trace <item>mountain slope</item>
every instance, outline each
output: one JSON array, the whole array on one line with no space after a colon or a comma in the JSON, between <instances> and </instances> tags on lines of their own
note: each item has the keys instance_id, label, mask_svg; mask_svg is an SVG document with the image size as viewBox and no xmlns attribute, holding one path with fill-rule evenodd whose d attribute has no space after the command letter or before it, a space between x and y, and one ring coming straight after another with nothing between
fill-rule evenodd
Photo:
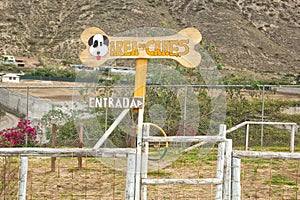
<instances>
[{"instance_id":1,"label":"mountain slope","mask_svg":"<svg viewBox=\"0 0 300 200\"><path fill-rule=\"evenodd\" d=\"M227 66L222 73L234 71L261 80L275 80L290 76L295 76L300 73L300 4L298 0L166 0L132 0L128 1L122 0L83 0L79 1L63 0L50 1L44 0L1 0L0 5L0 39L0 53L22 56L37 56L44 60L55 59L58 63L62 60L70 62L79 62L78 56L80 51L84 48L79 38L82 31L88 27L95 26L100 28L110 35L115 35L121 32L141 27L167 27L178 31L188 26L197 27L201 31L205 44L214 44ZM247 73L241 71L240 69L247 69Z\"/></svg>"}]
</instances>

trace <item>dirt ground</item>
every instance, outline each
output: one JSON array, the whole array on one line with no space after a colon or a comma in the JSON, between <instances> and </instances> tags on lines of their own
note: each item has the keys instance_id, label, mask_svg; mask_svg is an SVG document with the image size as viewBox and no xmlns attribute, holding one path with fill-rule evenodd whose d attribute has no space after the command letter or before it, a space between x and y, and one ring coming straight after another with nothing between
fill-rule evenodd
<instances>
[{"instance_id":1,"label":"dirt ground","mask_svg":"<svg viewBox=\"0 0 300 200\"><path fill-rule=\"evenodd\" d=\"M117 171L113 168L120 161L116 158L112 158L111 166L104 165L100 159L96 158L83 158L83 169L79 171L77 158L57 158L55 164L55 171L51 173L51 159L43 157L29 157L29 166L27 188L27 198L36 200L45 199L61 200L62 199L94 200L98 199L107 200L116 200L125 199L126 193L126 172ZM242 159L241 177L242 199L277 200L284 200L299 199L300 161L285 160ZM216 176L216 156L215 152L204 157L200 155L198 151L192 154L183 156L178 159L171 165L163 169L159 169L160 161L156 163L158 170L148 173L148 178L168 179L171 178L189 178L193 179L204 178L212 178ZM152 185L147 188L148 200L159 200L164 199L173 200L201 200L199 199L211 200L215 199L215 195L216 187L212 185L189 185L181 184L179 185ZM0 198L9 200L16 199L17 192L14 188L18 187L17 175L14 180L7 181L6 184L10 183L10 187L6 187L0 193ZM3 172L3 161L1 159L0 172ZM12 160L16 164L17 158ZM11 170L14 167L10 166Z\"/></svg>"},{"instance_id":2,"label":"dirt ground","mask_svg":"<svg viewBox=\"0 0 300 200\"><path fill-rule=\"evenodd\" d=\"M82 83L82 84L71 82L48 81L30 80L21 80L21 83L11 83L3 85L4 86L8 85L9 86L25 86L34 87L38 86L39 88L29 88L29 94L34 97L51 100L56 101L67 101L72 100L73 96L79 94L79 88L71 88L77 86L83 86L86 84ZM265 91L265 98L279 99L290 100L300 100L299 88L295 88L295 93L288 88L285 89L280 87L279 92ZM261 99L262 97L261 93L256 91L249 91L251 92L244 91L243 93L246 97L251 98L256 98ZM24 89L11 89L19 92L26 94L28 90ZM52 86L57 88L51 88Z\"/></svg>"},{"instance_id":3,"label":"dirt ground","mask_svg":"<svg viewBox=\"0 0 300 200\"><path fill-rule=\"evenodd\" d=\"M31 87L28 91L30 96L38 98L56 101L68 101L72 100L73 95L78 94L78 89L74 89L71 87L75 86L79 86L78 83L70 82L47 81L31 80L21 80L21 82L19 83L13 83L7 84L4 86L28 87L26 86ZM27 94L27 88L10 88L10 90L18 92L25 94Z\"/></svg>"},{"instance_id":4,"label":"dirt ground","mask_svg":"<svg viewBox=\"0 0 300 200\"><path fill-rule=\"evenodd\" d=\"M2 129L10 127L14 127L16 126L18 121L19 121L19 118L14 116L15 115L9 114L11 113L6 113L6 115L1 118L0 125L0 130L4 130Z\"/></svg>"},{"instance_id":5,"label":"dirt ground","mask_svg":"<svg viewBox=\"0 0 300 200\"><path fill-rule=\"evenodd\" d=\"M98 158L83 158L83 170L78 170L77 165L77 158L57 158L55 172L50 171L51 158L35 158L29 159L29 166L27 190L27 199L87 199L91 200L96 199L125 199L126 173L115 170L114 166L120 161L117 159L112 159L112 166L104 165ZM242 160L241 185L242 183L242 199L278 199L282 200L299 199L300 161L256 160ZM187 156L179 159L175 162L162 170L158 167L162 164L157 162L157 170L148 174L151 178L205 178L214 177L216 173L216 164L214 155L207 158L200 157L198 153L198 156ZM192 199L215 199L215 186L168 185L158 186L148 186L148 200L173 199L183 199L187 200ZM64 100L71 100L74 92L72 88L35 88L28 91L31 96L57 101ZM25 81L18 84L11 84L11 86L42 86L46 87L53 86L74 86L74 83L63 82L37 81ZM15 180L11 187L6 187L6 191L2 190L0 194L0 199L16 199L17 191L13 189L13 185L18 186L18 180ZM276 94L268 93L267 98L300 99L299 95ZM26 94L27 89L13 89L14 90ZM3 172L3 165L0 164L0 172Z\"/></svg>"}]
</instances>

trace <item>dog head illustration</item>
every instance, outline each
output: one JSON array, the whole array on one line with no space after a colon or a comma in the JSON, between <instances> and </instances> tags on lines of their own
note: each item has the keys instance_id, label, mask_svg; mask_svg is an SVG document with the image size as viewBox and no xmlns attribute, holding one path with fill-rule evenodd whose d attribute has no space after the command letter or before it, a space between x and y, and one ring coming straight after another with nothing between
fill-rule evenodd
<instances>
[{"instance_id":1,"label":"dog head illustration","mask_svg":"<svg viewBox=\"0 0 300 200\"><path fill-rule=\"evenodd\" d=\"M89 47L89 51L91 55L95 56L97 60L99 60L108 53L109 49L109 42L108 37L100 34L96 34L89 38L88 43Z\"/></svg>"}]
</instances>

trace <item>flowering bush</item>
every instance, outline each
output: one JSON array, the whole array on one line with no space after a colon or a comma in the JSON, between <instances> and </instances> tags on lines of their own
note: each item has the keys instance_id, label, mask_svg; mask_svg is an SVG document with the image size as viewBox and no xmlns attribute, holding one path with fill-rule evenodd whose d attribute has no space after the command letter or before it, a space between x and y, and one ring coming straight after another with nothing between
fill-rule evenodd
<instances>
[{"instance_id":1,"label":"flowering bush","mask_svg":"<svg viewBox=\"0 0 300 200\"><path fill-rule=\"evenodd\" d=\"M37 142L36 137L37 133L35 128L30 126L31 123L30 120L23 120L21 119L18 123L16 128L8 128L1 131L0 132L0 147L17 147L24 146L26 142L26 133L27 135L27 146L34 146Z\"/></svg>"}]
</instances>

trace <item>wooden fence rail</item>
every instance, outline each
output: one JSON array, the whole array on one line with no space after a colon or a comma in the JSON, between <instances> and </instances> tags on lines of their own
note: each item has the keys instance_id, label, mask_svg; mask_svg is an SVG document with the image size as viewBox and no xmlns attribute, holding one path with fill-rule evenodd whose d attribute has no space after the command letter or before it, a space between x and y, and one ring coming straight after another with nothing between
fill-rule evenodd
<instances>
[{"instance_id":1,"label":"wooden fence rail","mask_svg":"<svg viewBox=\"0 0 300 200\"><path fill-rule=\"evenodd\" d=\"M294 151L295 135L298 131L298 127L297 123L291 122L261 122L249 121L245 121L231 128L226 131L226 135L231 133L236 130L244 126L246 126L245 136L246 134L245 141L245 148L246 152L248 150L249 138L249 127L251 124L254 125L282 125L291 126L290 146L290 152L293 153ZM261 134L261 147L263 143L263 134Z\"/></svg>"},{"instance_id":2,"label":"wooden fence rail","mask_svg":"<svg viewBox=\"0 0 300 200\"><path fill-rule=\"evenodd\" d=\"M233 157L244 158L255 158L272 159L285 159L296 160L300 160L300 153L296 153L280 152L266 152L248 151L235 151L237 150L233 151Z\"/></svg>"},{"instance_id":3,"label":"wooden fence rail","mask_svg":"<svg viewBox=\"0 0 300 200\"><path fill-rule=\"evenodd\" d=\"M30 156L51 157L75 157L79 156L86 157L110 157L117 158L128 157L128 154L134 154L136 153L136 149L130 148L102 148L98 149L72 148L62 148L58 149L48 148L0 148L0 156Z\"/></svg>"}]
</instances>

